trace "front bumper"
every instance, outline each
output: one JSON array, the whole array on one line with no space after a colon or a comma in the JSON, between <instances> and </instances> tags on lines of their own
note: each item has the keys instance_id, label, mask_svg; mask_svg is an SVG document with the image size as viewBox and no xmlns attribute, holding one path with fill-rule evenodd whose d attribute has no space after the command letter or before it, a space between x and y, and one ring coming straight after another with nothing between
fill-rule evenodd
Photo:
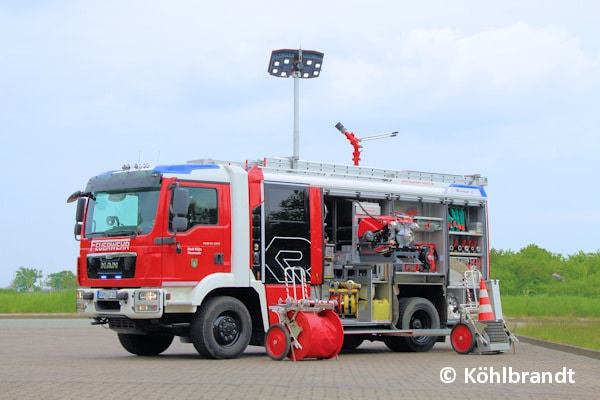
<instances>
[{"instance_id":1,"label":"front bumper","mask_svg":"<svg viewBox=\"0 0 600 400\"><path fill-rule=\"evenodd\" d=\"M152 288L133 288L113 289L91 288L79 288L76 293L76 306L78 314L91 317L92 318L101 315L109 315L122 316L134 319L160 318L164 314L165 298L166 294L162 289Z\"/></svg>"}]
</instances>

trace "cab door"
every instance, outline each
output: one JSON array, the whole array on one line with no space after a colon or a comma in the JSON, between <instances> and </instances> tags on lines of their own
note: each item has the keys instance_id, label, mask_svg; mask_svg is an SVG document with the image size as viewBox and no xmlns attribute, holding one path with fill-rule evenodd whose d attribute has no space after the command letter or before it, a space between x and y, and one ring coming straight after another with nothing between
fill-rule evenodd
<instances>
[{"instance_id":1,"label":"cab door","mask_svg":"<svg viewBox=\"0 0 600 400\"><path fill-rule=\"evenodd\" d=\"M230 187L226 184L216 184L181 182L180 187L188 190L189 196L189 203L188 212L186 216L188 221L187 229L176 233L174 248L166 255L163 270L164 279L168 281L178 281L190 283L196 283L212 273L231 272L231 233L229 201L230 197ZM174 234L173 229L169 225L169 234ZM168 221L172 220L171 214Z\"/></svg>"}]
</instances>

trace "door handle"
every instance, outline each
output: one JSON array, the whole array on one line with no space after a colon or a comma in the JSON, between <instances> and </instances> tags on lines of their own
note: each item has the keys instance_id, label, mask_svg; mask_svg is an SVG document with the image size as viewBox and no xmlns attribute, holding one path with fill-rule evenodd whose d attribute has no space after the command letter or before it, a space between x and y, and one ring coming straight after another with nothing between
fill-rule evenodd
<instances>
[{"instance_id":1,"label":"door handle","mask_svg":"<svg viewBox=\"0 0 600 400\"><path fill-rule=\"evenodd\" d=\"M224 253L215 253L214 256L214 264L219 265L223 265L224 263Z\"/></svg>"}]
</instances>

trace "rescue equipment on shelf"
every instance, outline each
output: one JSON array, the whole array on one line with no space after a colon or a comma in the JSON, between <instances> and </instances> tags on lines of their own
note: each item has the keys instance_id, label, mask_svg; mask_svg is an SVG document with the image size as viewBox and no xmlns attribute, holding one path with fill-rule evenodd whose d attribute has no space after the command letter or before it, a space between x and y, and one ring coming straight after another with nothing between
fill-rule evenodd
<instances>
[{"instance_id":1,"label":"rescue equipment on shelf","mask_svg":"<svg viewBox=\"0 0 600 400\"><path fill-rule=\"evenodd\" d=\"M358 235L359 239L363 244L367 244L378 254L387 256L392 254L395 250L414 247L414 238L413 229L419 227L410 216L399 214L384 216L372 216L365 210L363 211L369 216L360 220L358 227Z\"/></svg>"},{"instance_id":2,"label":"rescue equipment on shelf","mask_svg":"<svg viewBox=\"0 0 600 400\"><path fill-rule=\"evenodd\" d=\"M463 280L466 290L467 302L465 306L469 309L468 310L473 312L478 309L478 305L479 303L478 298L477 285L480 285L480 279L483 277L478 269L472 269L469 265L469 269L464 272Z\"/></svg>"},{"instance_id":3,"label":"rescue equipment on shelf","mask_svg":"<svg viewBox=\"0 0 600 400\"><path fill-rule=\"evenodd\" d=\"M466 223L465 212L464 208L460 207L450 207L448 210L448 227L450 231L455 231L464 232L467 230Z\"/></svg>"},{"instance_id":4,"label":"rescue equipment on shelf","mask_svg":"<svg viewBox=\"0 0 600 400\"><path fill-rule=\"evenodd\" d=\"M271 311L276 312L279 318L279 323L273 324L266 333L265 344L266 351L269 357L274 360L281 360L287 357L295 361L310 358L323 359L337 357L342 347L344 338L343 327L339 317L334 310L337 304L337 300L325 300L309 299L305 270L299 267L287 267L285 270L286 300L280 300L276 306L268 307ZM301 298L298 298L297 278L300 280ZM294 295L289 295L291 289Z\"/></svg>"},{"instance_id":5,"label":"rescue equipment on shelf","mask_svg":"<svg viewBox=\"0 0 600 400\"><path fill-rule=\"evenodd\" d=\"M415 248L418 252L418 259L421 263L420 272L438 272L436 263L438 262L439 258L436 245L433 243L416 243Z\"/></svg>"},{"instance_id":6,"label":"rescue equipment on shelf","mask_svg":"<svg viewBox=\"0 0 600 400\"><path fill-rule=\"evenodd\" d=\"M338 313L339 314L345 317L351 316L358 317L359 290L362 285L350 280L343 282L336 281L332 282L329 290L330 294L330 300L337 304L335 308Z\"/></svg>"}]
</instances>

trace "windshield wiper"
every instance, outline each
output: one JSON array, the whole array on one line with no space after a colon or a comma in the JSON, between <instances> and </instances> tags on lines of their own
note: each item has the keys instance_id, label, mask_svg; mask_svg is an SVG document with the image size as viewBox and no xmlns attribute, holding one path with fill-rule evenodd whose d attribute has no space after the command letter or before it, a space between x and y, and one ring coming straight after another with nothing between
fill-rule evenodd
<instances>
[{"instance_id":1,"label":"windshield wiper","mask_svg":"<svg viewBox=\"0 0 600 400\"><path fill-rule=\"evenodd\" d=\"M106 237L109 235L105 232L101 231L97 232L86 233L85 236L88 237Z\"/></svg>"},{"instance_id":2,"label":"windshield wiper","mask_svg":"<svg viewBox=\"0 0 600 400\"><path fill-rule=\"evenodd\" d=\"M118 230L113 230L106 232L107 237L108 236L123 236L127 235L132 236L137 236L137 231L132 229L116 229Z\"/></svg>"}]
</instances>

